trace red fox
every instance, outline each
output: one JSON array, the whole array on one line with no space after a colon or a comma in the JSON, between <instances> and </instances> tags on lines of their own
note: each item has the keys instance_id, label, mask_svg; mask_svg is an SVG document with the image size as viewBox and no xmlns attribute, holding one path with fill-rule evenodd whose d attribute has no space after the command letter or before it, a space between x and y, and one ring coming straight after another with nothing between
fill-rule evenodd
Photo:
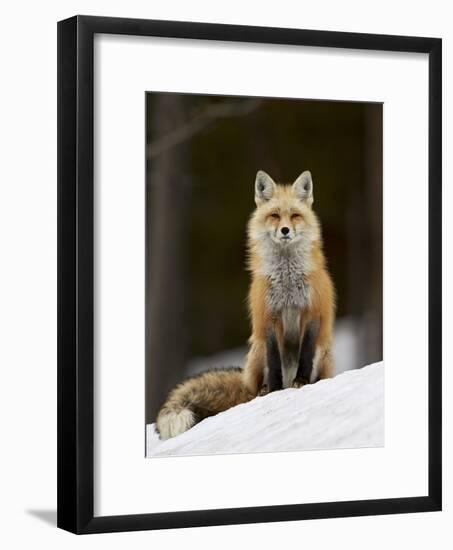
<instances>
[{"instance_id":1,"label":"red fox","mask_svg":"<svg viewBox=\"0 0 453 550\"><path fill-rule=\"evenodd\" d=\"M333 284L326 268L319 223L313 209L313 184L310 172L304 171L292 185L276 184L268 174L259 170L255 182L255 196L256 208L250 219L248 227L248 269L252 273L248 301L252 328L245 368L214 369L184 381L172 390L157 416L156 426L161 438L166 439L184 432L203 419L250 400L258 395L290 387L299 387L333 375L333 360L331 351L335 310L335 296Z\"/></svg>"}]
</instances>

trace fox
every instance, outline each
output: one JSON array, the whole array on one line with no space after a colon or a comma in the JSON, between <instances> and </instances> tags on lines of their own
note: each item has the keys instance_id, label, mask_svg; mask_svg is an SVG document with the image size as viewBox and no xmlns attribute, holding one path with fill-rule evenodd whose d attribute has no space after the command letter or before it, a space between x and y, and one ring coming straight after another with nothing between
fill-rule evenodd
<instances>
[{"instance_id":1,"label":"fox","mask_svg":"<svg viewBox=\"0 0 453 550\"><path fill-rule=\"evenodd\" d=\"M255 179L255 209L249 220L247 228L247 268L250 273L250 283L247 301L251 328L248 351L244 367L215 368L190 378L177 385L169 394L156 418L156 429L161 439L167 439L185 432L204 419L268 393L292 387L299 388L333 376L334 366L332 351L336 301L334 285L326 264L319 220L314 210L313 180L310 172L306 170L291 184L276 183L266 172L259 170Z\"/></svg>"},{"instance_id":2,"label":"fox","mask_svg":"<svg viewBox=\"0 0 453 550\"><path fill-rule=\"evenodd\" d=\"M277 185L268 174L259 170L255 184L255 200L257 207L250 219L248 227L249 259L248 268L252 275L248 299L252 330L244 372L244 383L252 394L300 386L333 376L334 364L332 353L333 331L336 302L333 283L326 266L319 220L312 207L314 202L312 175L306 170L290 185Z\"/></svg>"}]
</instances>

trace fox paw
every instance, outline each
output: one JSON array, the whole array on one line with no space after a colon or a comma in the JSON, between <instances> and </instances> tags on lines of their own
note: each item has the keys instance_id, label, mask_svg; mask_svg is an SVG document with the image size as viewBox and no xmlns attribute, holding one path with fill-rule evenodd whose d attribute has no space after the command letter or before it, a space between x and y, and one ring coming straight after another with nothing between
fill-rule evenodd
<instances>
[{"instance_id":1,"label":"fox paw","mask_svg":"<svg viewBox=\"0 0 453 550\"><path fill-rule=\"evenodd\" d=\"M269 389L267 385L265 383L261 388L258 393L259 396L263 396L268 394L269 393Z\"/></svg>"},{"instance_id":2,"label":"fox paw","mask_svg":"<svg viewBox=\"0 0 453 550\"><path fill-rule=\"evenodd\" d=\"M298 379L300 378L294 380L291 386L293 388L300 388L309 383L308 382L306 379L302 378Z\"/></svg>"}]
</instances>

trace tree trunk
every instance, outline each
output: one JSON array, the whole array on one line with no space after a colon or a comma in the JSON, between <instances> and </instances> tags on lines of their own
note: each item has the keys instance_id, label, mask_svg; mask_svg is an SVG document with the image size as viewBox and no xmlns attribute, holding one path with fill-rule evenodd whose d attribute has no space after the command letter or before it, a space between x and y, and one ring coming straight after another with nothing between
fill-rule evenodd
<instances>
[{"instance_id":1,"label":"tree trunk","mask_svg":"<svg viewBox=\"0 0 453 550\"><path fill-rule=\"evenodd\" d=\"M368 294L366 298L368 313L366 321L367 328L364 343L367 348L369 361L377 361L382 360L383 318L383 227L382 221L383 215L383 179L382 126L382 105L369 106L366 111L365 128L365 141L367 145L365 153L365 173L366 185L365 189L368 211L370 238L370 264Z\"/></svg>"},{"instance_id":2,"label":"tree trunk","mask_svg":"<svg viewBox=\"0 0 453 550\"><path fill-rule=\"evenodd\" d=\"M189 186L187 164L187 148L183 145L178 145L167 152L163 152L148 162L146 192L146 399L146 423L154 421L158 410L169 391L181 378L187 358L186 288L185 237L187 230L187 193ZM155 94L150 102L147 115L150 119L150 136L153 141L160 138L185 123L184 98L176 94Z\"/></svg>"}]
</instances>

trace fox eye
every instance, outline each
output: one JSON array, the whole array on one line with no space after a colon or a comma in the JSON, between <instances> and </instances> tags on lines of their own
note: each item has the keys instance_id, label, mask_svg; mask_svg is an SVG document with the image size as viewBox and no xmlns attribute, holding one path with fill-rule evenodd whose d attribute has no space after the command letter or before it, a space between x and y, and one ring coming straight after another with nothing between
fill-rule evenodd
<instances>
[{"instance_id":1,"label":"fox eye","mask_svg":"<svg viewBox=\"0 0 453 550\"><path fill-rule=\"evenodd\" d=\"M276 220L279 220L280 218L279 214L274 212L275 213L272 213L271 212L270 217Z\"/></svg>"},{"instance_id":2,"label":"fox eye","mask_svg":"<svg viewBox=\"0 0 453 550\"><path fill-rule=\"evenodd\" d=\"M291 219L294 221L298 221L302 219L302 216L300 214L296 213L295 213L291 215Z\"/></svg>"}]
</instances>

